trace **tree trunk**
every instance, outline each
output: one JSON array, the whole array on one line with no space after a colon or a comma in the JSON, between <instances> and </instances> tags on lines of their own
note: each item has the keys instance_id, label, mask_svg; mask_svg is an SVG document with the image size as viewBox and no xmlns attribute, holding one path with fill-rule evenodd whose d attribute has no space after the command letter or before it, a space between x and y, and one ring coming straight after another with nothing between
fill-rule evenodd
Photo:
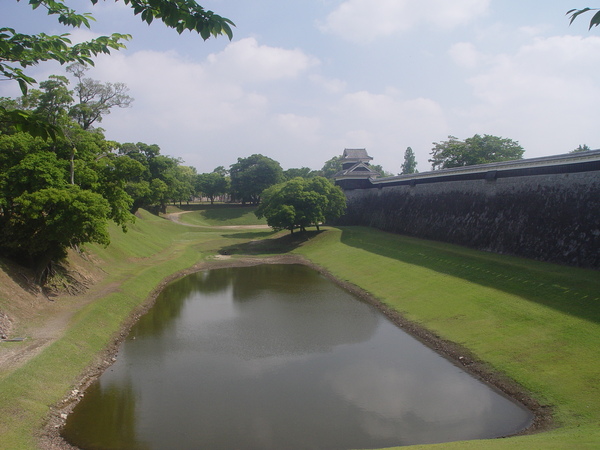
<instances>
[{"instance_id":1,"label":"tree trunk","mask_svg":"<svg viewBox=\"0 0 600 450\"><path fill-rule=\"evenodd\" d=\"M35 260L31 266L34 268L35 277L35 281L39 286L43 286L46 282L48 278L52 271L52 261L50 256L46 255L39 257L39 259Z\"/></svg>"}]
</instances>

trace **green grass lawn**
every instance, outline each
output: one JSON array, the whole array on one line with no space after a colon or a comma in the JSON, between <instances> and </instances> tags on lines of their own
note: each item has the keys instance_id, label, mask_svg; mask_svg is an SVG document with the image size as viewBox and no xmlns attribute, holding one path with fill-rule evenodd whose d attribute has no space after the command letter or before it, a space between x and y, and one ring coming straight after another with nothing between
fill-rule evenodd
<instances>
[{"instance_id":1,"label":"green grass lawn","mask_svg":"<svg viewBox=\"0 0 600 450\"><path fill-rule=\"evenodd\" d=\"M600 272L571 268L477 251L450 245L400 236L360 227L327 228L320 233L312 232L307 235L267 232L263 230L225 231L181 226L144 213L125 235L113 228L113 244L106 249L94 245L89 248L107 273L105 283L119 283L118 290L83 308L74 318L64 336L22 367L0 378L0 449L35 449L36 437L52 405L69 392L78 376L93 360L95 355L110 342L124 320L165 277L191 266L225 248L234 256L248 254L263 256L288 252L299 254L325 268L338 278L348 281L371 293L381 301L444 338L459 343L493 368L511 378L529 391L541 404L553 407L557 428L543 433L504 439L443 444L442 448L595 448L600 442ZM250 209L209 208L183 215L211 221L212 225L228 225L250 213ZM265 239L260 243L247 243L256 239ZM202 213L213 210L208 219Z\"/></svg>"},{"instance_id":2,"label":"green grass lawn","mask_svg":"<svg viewBox=\"0 0 600 450\"><path fill-rule=\"evenodd\" d=\"M208 226L214 226L233 225L237 226L254 225L266 225L266 219L257 219L254 213L257 207L223 204L217 204L211 205L208 204L204 205L192 205L188 208L184 207L181 209L189 211L179 217L181 222L195 225ZM169 212L175 212L175 209L170 209Z\"/></svg>"}]
</instances>

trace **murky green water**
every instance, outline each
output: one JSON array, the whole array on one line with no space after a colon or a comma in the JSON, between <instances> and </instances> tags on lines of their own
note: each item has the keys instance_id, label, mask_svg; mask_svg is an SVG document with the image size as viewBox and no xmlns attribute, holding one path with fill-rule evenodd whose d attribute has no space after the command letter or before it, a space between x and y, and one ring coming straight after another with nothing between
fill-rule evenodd
<instances>
[{"instance_id":1,"label":"murky green water","mask_svg":"<svg viewBox=\"0 0 600 450\"><path fill-rule=\"evenodd\" d=\"M309 268L298 265L265 265L252 267L213 270L190 275L166 287L153 309L138 322L120 349L117 362L92 385L67 422L63 435L69 442L85 449L336 449L367 448L495 437L514 433L530 424L531 413L485 386L393 325L372 306L365 304Z\"/></svg>"}]
</instances>

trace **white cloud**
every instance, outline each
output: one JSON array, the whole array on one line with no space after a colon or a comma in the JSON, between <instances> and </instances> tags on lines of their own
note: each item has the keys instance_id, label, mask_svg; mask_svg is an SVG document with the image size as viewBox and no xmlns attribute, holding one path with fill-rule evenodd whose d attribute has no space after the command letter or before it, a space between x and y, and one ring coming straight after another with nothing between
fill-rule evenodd
<instances>
[{"instance_id":1,"label":"white cloud","mask_svg":"<svg viewBox=\"0 0 600 450\"><path fill-rule=\"evenodd\" d=\"M263 45L259 45L255 38L245 38L230 44L221 53L209 55L207 61L212 70L218 72L221 76L229 78L236 78L241 81L248 82L269 82L281 79L297 77L319 63L317 59L306 54L298 49L290 50Z\"/></svg>"},{"instance_id":2,"label":"white cloud","mask_svg":"<svg viewBox=\"0 0 600 450\"><path fill-rule=\"evenodd\" d=\"M321 125L319 118L301 116L289 113L287 114L280 114L276 116L276 120L277 124L285 133L298 139L306 139L311 140L318 134Z\"/></svg>"},{"instance_id":3,"label":"white cloud","mask_svg":"<svg viewBox=\"0 0 600 450\"><path fill-rule=\"evenodd\" d=\"M375 162L394 172L399 172L404 149L410 145L417 152L429 152L432 130L445 136L447 126L443 111L436 102L425 98L405 98L396 87L388 87L380 94L367 91L347 92L345 80L327 78L315 72L318 65L313 57L298 50L289 50L261 45L253 38L230 43L222 52L210 55L200 62L189 61L176 52L139 51L130 55L122 54L100 59L89 76L105 81L121 81L128 85L135 100L132 108L113 111L101 125L106 128L108 138L122 142L139 141L158 144L165 154L181 157L187 165L195 166L200 172L209 171L220 165L230 166L239 157L262 153L279 161L284 168L307 166L319 169L325 161L338 154L346 147L365 146L374 151Z\"/></svg>"},{"instance_id":4,"label":"white cloud","mask_svg":"<svg viewBox=\"0 0 600 450\"><path fill-rule=\"evenodd\" d=\"M469 69L473 69L478 66L481 61L483 57L477 50L475 47L475 45L469 42L460 42L452 45L449 51L449 54L455 63L460 66Z\"/></svg>"},{"instance_id":5,"label":"white cloud","mask_svg":"<svg viewBox=\"0 0 600 450\"><path fill-rule=\"evenodd\" d=\"M347 84L344 80L326 78L320 75L314 74L309 77L309 78L314 84L322 89L324 89L327 93L334 94L342 93L346 88Z\"/></svg>"},{"instance_id":6,"label":"white cloud","mask_svg":"<svg viewBox=\"0 0 600 450\"><path fill-rule=\"evenodd\" d=\"M600 70L600 37L555 36L548 38L536 38L513 54L501 54L491 58L486 66L468 81L478 102L462 111L459 119L470 120L471 132L503 135L521 142L526 150L526 157L540 156L555 153L568 152L580 144L586 143L594 148L600 146L596 132L599 119L600 88L597 83L597 74Z\"/></svg>"},{"instance_id":7,"label":"white cloud","mask_svg":"<svg viewBox=\"0 0 600 450\"><path fill-rule=\"evenodd\" d=\"M143 118L144 123L166 130L179 130L191 127L198 132L209 130L221 130L240 122L249 114L260 114L266 106L268 100L259 94L244 91L239 84L220 79L203 65L183 60L174 52L160 52L142 51L127 57L109 58L99 71L106 70L99 78L109 81L114 77L132 87L132 96L137 99L134 104L136 117Z\"/></svg>"},{"instance_id":8,"label":"white cloud","mask_svg":"<svg viewBox=\"0 0 600 450\"><path fill-rule=\"evenodd\" d=\"M246 156L252 153L262 153L278 159L278 155L269 154L275 142L285 143L292 142L291 146L314 142L319 129L319 120L306 115L276 111L271 91L279 84L308 77L311 69L318 64L317 60L299 50L289 50L261 45L252 37L229 44L222 52L209 55L205 60L198 62L186 60L176 52L141 51L130 55L120 54L100 59L96 67L89 75L99 80L124 82L131 88L130 95L136 99L131 109L114 111L101 125L107 129L108 137L120 141L140 141L159 144L165 153L182 157L187 164L195 166L201 171L209 171L218 165L230 165L240 156Z\"/></svg>"},{"instance_id":9,"label":"white cloud","mask_svg":"<svg viewBox=\"0 0 600 450\"><path fill-rule=\"evenodd\" d=\"M432 25L437 28L449 29L469 22L485 13L489 6L490 0L455 0L451 2L444 0L422 0L418 1L406 0L379 0L375 2L371 0L346 0L328 15L324 24L320 27L322 31L334 34L351 41L358 42L370 41L397 33L404 32L424 24Z\"/></svg>"},{"instance_id":10,"label":"white cloud","mask_svg":"<svg viewBox=\"0 0 600 450\"><path fill-rule=\"evenodd\" d=\"M366 147L374 157L374 164L381 164L385 170L398 173L403 160L404 150L411 145L419 161L426 161L431 147L432 136L447 135L449 130L445 114L441 106L432 99L422 98L404 98L391 90L384 94L379 94L363 91L346 94L333 107L332 127L339 132L338 148L351 147ZM419 170L424 170L425 166L419 166Z\"/></svg>"}]
</instances>

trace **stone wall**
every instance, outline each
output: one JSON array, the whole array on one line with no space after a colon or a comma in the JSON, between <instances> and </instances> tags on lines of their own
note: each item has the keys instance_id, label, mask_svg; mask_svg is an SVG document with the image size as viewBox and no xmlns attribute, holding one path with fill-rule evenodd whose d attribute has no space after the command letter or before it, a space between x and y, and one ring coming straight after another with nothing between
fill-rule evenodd
<instances>
[{"instance_id":1,"label":"stone wall","mask_svg":"<svg viewBox=\"0 0 600 450\"><path fill-rule=\"evenodd\" d=\"M371 180L370 187L365 189L345 189L348 202L348 209L340 224L372 226L387 231L467 246L488 251L583 267L600 269L600 151L597 161L562 161L539 165L537 159L532 166L522 162L520 166L507 164L481 166L477 169L431 172L413 176Z\"/></svg>"}]
</instances>

